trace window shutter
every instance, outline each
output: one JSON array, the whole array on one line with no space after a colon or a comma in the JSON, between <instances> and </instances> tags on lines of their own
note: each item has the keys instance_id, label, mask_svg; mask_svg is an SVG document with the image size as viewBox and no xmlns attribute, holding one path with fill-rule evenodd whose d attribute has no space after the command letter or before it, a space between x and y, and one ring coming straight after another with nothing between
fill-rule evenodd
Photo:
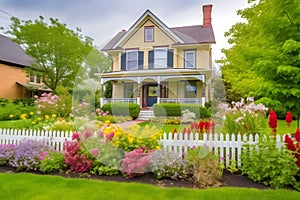
<instances>
[{"instance_id":1,"label":"window shutter","mask_svg":"<svg viewBox=\"0 0 300 200\"><path fill-rule=\"evenodd\" d=\"M138 54L138 68L139 70L143 70L144 58L144 52L143 51L139 51Z\"/></svg>"},{"instance_id":2,"label":"window shutter","mask_svg":"<svg viewBox=\"0 0 300 200\"><path fill-rule=\"evenodd\" d=\"M154 50L150 50L152 51L148 51L148 68L150 69L154 69Z\"/></svg>"},{"instance_id":3,"label":"window shutter","mask_svg":"<svg viewBox=\"0 0 300 200\"><path fill-rule=\"evenodd\" d=\"M121 71L126 71L126 53L122 53L121 56Z\"/></svg>"},{"instance_id":4,"label":"window shutter","mask_svg":"<svg viewBox=\"0 0 300 200\"><path fill-rule=\"evenodd\" d=\"M169 68L173 68L173 56L174 58L173 53L173 49L168 49L167 62L167 67Z\"/></svg>"}]
</instances>

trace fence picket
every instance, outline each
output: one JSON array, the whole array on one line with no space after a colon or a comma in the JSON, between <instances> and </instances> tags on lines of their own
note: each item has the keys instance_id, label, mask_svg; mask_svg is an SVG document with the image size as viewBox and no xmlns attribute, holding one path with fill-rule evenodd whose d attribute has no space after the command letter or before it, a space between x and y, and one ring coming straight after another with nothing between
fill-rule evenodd
<instances>
[{"instance_id":1,"label":"fence picket","mask_svg":"<svg viewBox=\"0 0 300 200\"><path fill-rule=\"evenodd\" d=\"M198 133L185 134L179 133L171 134L173 133L164 133L159 141L163 149L170 151L177 152L181 157L190 147L205 146L212 150L220 159L220 163L224 163L227 168L230 164L233 159L239 169L241 166L241 159L242 149L247 147L243 144L257 144L260 138L258 134L252 135L251 133L249 136L245 135L237 134L222 134L224 133L216 134L208 134L204 133L201 138ZM64 131L41 130L15 129L0 129L0 144L17 144L21 140L25 138L38 140L42 140L52 146L58 151L62 151L64 147L64 143L66 140L71 141L72 139L72 132ZM276 135L277 148L281 148L284 144L284 136ZM250 150L253 150L253 147L250 147ZM258 145L254 148L257 149ZM265 135L261 137L266 137Z\"/></svg>"}]
</instances>

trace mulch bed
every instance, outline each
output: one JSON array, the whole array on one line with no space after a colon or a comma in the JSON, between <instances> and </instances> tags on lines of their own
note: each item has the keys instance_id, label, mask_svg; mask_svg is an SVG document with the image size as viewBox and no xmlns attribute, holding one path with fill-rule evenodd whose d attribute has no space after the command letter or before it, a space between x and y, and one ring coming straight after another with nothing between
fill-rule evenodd
<instances>
[{"instance_id":1,"label":"mulch bed","mask_svg":"<svg viewBox=\"0 0 300 200\"><path fill-rule=\"evenodd\" d=\"M81 174L73 172L68 171L61 173L54 173L51 175L57 175L68 178L85 178L102 180L106 181L127 182L132 182L149 184L154 185L161 187L174 187L195 188L191 180L173 180L167 179L157 180L152 173L145 173L144 175L135 177L131 179L127 179L121 174L110 176L105 176L93 175L86 173ZM271 189L271 188L262 184L256 183L252 181L245 176L241 175L239 172L231 174L231 173L225 170L222 177L221 183L219 187L241 187L246 188L267 189ZM5 166L0 166L0 173L19 173L16 168ZM42 173L38 171L34 171L29 173L42 174Z\"/></svg>"}]
</instances>

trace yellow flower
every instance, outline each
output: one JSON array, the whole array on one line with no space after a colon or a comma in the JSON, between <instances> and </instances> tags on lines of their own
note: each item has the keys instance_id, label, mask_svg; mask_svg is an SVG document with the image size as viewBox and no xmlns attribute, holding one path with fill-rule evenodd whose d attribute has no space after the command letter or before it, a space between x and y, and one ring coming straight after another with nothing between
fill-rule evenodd
<instances>
[{"instance_id":1,"label":"yellow flower","mask_svg":"<svg viewBox=\"0 0 300 200\"><path fill-rule=\"evenodd\" d=\"M43 119L40 117L38 117L37 120L40 121Z\"/></svg>"},{"instance_id":2,"label":"yellow flower","mask_svg":"<svg viewBox=\"0 0 300 200\"><path fill-rule=\"evenodd\" d=\"M45 119L48 120L50 119L49 115L45 115Z\"/></svg>"},{"instance_id":3,"label":"yellow flower","mask_svg":"<svg viewBox=\"0 0 300 200\"><path fill-rule=\"evenodd\" d=\"M114 146L119 147L120 143L120 141L116 140L118 141L114 141Z\"/></svg>"},{"instance_id":4,"label":"yellow flower","mask_svg":"<svg viewBox=\"0 0 300 200\"><path fill-rule=\"evenodd\" d=\"M160 146L156 146L156 149L159 150L160 150L161 147Z\"/></svg>"},{"instance_id":5,"label":"yellow flower","mask_svg":"<svg viewBox=\"0 0 300 200\"><path fill-rule=\"evenodd\" d=\"M10 113L9 118L13 118L14 116L15 115L11 114Z\"/></svg>"},{"instance_id":6,"label":"yellow flower","mask_svg":"<svg viewBox=\"0 0 300 200\"><path fill-rule=\"evenodd\" d=\"M134 139L134 138L129 136L128 139L129 143L133 143Z\"/></svg>"},{"instance_id":7,"label":"yellow flower","mask_svg":"<svg viewBox=\"0 0 300 200\"><path fill-rule=\"evenodd\" d=\"M31 112L28 114L33 115L34 115L34 112Z\"/></svg>"},{"instance_id":8,"label":"yellow flower","mask_svg":"<svg viewBox=\"0 0 300 200\"><path fill-rule=\"evenodd\" d=\"M32 124L36 124L36 121L32 121Z\"/></svg>"},{"instance_id":9,"label":"yellow flower","mask_svg":"<svg viewBox=\"0 0 300 200\"><path fill-rule=\"evenodd\" d=\"M20 117L20 119L24 120L27 119L27 114L23 113L25 114L21 114Z\"/></svg>"},{"instance_id":10,"label":"yellow flower","mask_svg":"<svg viewBox=\"0 0 300 200\"><path fill-rule=\"evenodd\" d=\"M56 114L52 114L52 118L56 118L57 115Z\"/></svg>"}]
</instances>

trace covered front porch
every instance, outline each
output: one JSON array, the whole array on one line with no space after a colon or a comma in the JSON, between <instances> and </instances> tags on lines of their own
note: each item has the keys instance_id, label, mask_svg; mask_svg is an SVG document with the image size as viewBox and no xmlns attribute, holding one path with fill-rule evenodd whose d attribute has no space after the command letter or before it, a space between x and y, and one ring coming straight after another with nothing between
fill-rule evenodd
<instances>
[{"instance_id":1,"label":"covered front porch","mask_svg":"<svg viewBox=\"0 0 300 200\"><path fill-rule=\"evenodd\" d=\"M183 71L186 73L174 73L174 68L171 73L158 73L161 75L146 73L142 73L140 70L138 75L132 72L122 73L117 72L104 74L101 76L100 81L102 86L107 82L111 81L113 84L112 98L104 98L103 92L100 99L100 104L103 105L112 102L124 102L128 103L130 102L140 104L142 109L151 108L156 103L171 103L194 104L204 105L209 100L208 96L209 90L208 84L206 82L206 74L195 74L195 70L191 71L194 73L187 73L187 70ZM103 86L101 90L104 91ZM154 74L154 71L150 72Z\"/></svg>"}]
</instances>

